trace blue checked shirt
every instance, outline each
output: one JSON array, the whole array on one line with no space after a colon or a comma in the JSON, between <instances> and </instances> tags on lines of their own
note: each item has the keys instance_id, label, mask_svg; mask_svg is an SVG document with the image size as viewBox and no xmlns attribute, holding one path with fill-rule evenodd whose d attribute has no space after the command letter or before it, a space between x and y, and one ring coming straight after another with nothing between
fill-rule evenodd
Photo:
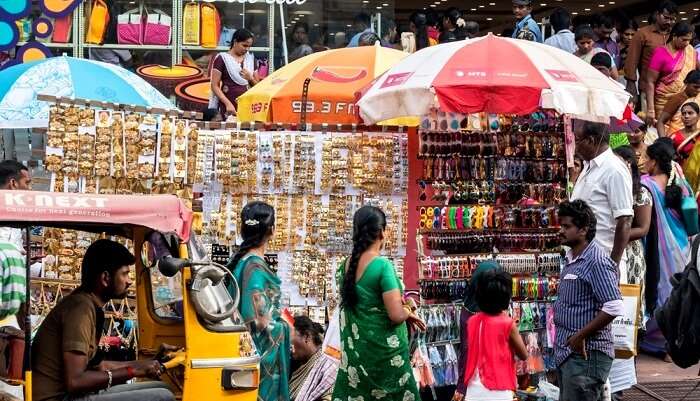
<instances>
[{"instance_id":1,"label":"blue checked shirt","mask_svg":"<svg viewBox=\"0 0 700 401\"><path fill-rule=\"evenodd\" d=\"M556 329L555 359L558 367L571 355L572 351L566 344L568 339L594 319L602 309L605 303L622 299L621 293L618 286L617 268L614 262L604 250L596 243L592 241L578 258L571 260L571 254L567 254L567 264L561 272L561 279L558 291L558 297L554 305L554 321ZM586 348L587 352L595 350L600 351L614 358L613 338L610 324L607 327L586 339Z\"/></svg>"}]
</instances>

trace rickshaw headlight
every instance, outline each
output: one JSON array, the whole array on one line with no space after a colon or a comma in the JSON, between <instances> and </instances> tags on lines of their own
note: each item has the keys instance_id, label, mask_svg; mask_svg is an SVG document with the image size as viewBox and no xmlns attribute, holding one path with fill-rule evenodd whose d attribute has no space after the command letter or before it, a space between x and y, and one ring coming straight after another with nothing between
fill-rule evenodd
<instances>
[{"instance_id":1,"label":"rickshaw headlight","mask_svg":"<svg viewBox=\"0 0 700 401\"><path fill-rule=\"evenodd\" d=\"M230 368L226 368L222 369L222 387L226 390L237 390L254 389L258 388L259 382L259 372L258 368L243 368L234 367Z\"/></svg>"}]
</instances>

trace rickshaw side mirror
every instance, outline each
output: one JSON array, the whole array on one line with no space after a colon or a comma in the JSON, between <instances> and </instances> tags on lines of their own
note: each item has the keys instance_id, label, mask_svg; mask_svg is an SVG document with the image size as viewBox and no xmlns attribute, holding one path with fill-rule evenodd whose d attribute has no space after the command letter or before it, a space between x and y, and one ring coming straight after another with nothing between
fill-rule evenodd
<instances>
[{"instance_id":1,"label":"rickshaw side mirror","mask_svg":"<svg viewBox=\"0 0 700 401\"><path fill-rule=\"evenodd\" d=\"M191 261L187 259L177 258L166 256L161 258L157 261L155 266L160 272L162 274L167 277L173 277L185 267L191 266Z\"/></svg>"}]
</instances>

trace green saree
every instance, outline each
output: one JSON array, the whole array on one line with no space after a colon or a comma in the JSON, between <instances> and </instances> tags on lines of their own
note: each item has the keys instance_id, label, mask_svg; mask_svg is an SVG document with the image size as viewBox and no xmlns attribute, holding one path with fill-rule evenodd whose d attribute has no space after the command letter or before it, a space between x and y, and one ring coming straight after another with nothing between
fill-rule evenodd
<instances>
[{"instance_id":1,"label":"green saree","mask_svg":"<svg viewBox=\"0 0 700 401\"><path fill-rule=\"evenodd\" d=\"M249 329L255 345L261 357L260 366L260 379L258 401L290 401L289 387L290 351L290 329L288 325L281 317L280 300L281 300L280 279L269 267L263 259L254 255L248 255L240 260L232 271L241 289L241 296L239 308L243 321Z\"/></svg>"},{"instance_id":2,"label":"green saree","mask_svg":"<svg viewBox=\"0 0 700 401\"><path fill-rule=\"evenodd\" d=\"M408 331L405 323L395 325L389 319L382 297L383 293L397 289L402 290L402 286L390 261L382 257L377 257L370 262L365 271L356 284L358 302L354 309L341 309L340 314L341 346L341 361L333 394L333 401L419 401L420 397L412 371L408 345ZM336 275L338 289L342 287L345 269L342 263Z\"/></svg>"}]
</instances>

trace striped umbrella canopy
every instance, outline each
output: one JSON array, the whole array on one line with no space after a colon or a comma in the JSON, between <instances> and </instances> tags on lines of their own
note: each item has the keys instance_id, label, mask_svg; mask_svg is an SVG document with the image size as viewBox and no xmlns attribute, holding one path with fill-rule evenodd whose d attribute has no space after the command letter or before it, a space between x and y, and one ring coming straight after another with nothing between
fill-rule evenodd
<instances>
[{"instance_id":1,"label":"striped umbrella canopy","mask_svg":"<svg viewBox=\"0 0 700 401\"><path fill-rule=\"evenodd\" d=\"M462 113L486 112L508 114L529 114L540 108L553 109L562 113L608 121L609 117L621 117L630 97L621 85L605 76L580 58L556 48L530 41L498 37L491 34L483 37L425 48L406 58L390 69L367 90L359 101L360 115L367 124L401 116L426 115L432 107L439 106L442 111Z\"/></svg>"},{"instance_id":2,"label":"striped umbrella canopy","mask_svg":"<svg viewBox=\"0 0 700 401\"><path fill-rule=\"evenodd\" d=\"M50 103L36 99L38 94L45 94L57 96L148 107L170 109L174 108L171 102L152 86L137 75L118 66L106 63L70 57L55 57L17 65L0 71L0 128L26 128L47 126Z\"/></svg>"}]
</instances>

